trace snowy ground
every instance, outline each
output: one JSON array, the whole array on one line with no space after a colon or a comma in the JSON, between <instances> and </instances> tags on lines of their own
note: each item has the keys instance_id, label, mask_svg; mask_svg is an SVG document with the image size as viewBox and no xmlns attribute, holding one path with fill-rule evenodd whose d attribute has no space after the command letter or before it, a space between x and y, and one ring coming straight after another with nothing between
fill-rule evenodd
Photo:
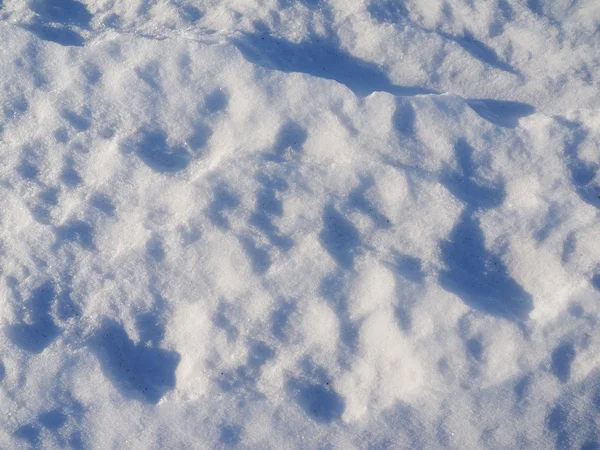
<instances>
[{"instance_id":1,"label":"snowy ground","mask_svg":"<svg viewBox=\"0 0 600 450\"><path fill-rule=\"evenodd\" d=\"M600 337L596 331L600 312L600 2L594 0L47 0L0 0L0 410L0 448L149 449L227 448L270 449L435 449L599 449L600 443Z\"/></svg>"}]
</instances>

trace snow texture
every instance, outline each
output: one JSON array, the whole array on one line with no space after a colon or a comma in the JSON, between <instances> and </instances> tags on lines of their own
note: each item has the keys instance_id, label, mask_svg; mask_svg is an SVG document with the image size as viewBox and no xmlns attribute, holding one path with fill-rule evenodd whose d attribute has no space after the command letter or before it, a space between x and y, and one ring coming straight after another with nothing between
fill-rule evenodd
<instances>
[{"instance_id":1,"label":"snow texture","mask_svg":"<svg viewBox=\"0 0 600 450\"><path fill-rule=\"evenodd\" d=\"M600 131L600 2L587 0L0 0L0 406L0 448L147 449L229 448L260 449L600 449Z\"/></svg>"}]
</instances>

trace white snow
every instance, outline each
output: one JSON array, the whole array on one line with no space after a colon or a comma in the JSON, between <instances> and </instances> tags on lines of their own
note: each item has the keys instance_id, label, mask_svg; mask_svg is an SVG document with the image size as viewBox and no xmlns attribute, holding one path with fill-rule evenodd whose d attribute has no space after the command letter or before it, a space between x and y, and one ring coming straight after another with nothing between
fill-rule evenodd
<instances>
[{"instance_id":1,"label":"white snow","mask_svg":"<svg viewBox=\"0 0 600 450\"><path fill-rule=\"evenodd\" d=\"M599 8L595 0L110 0L0 0L0 406L0 448L150 448L535 449L600 449L600 238Z\"/></svg>"}]
</instances>

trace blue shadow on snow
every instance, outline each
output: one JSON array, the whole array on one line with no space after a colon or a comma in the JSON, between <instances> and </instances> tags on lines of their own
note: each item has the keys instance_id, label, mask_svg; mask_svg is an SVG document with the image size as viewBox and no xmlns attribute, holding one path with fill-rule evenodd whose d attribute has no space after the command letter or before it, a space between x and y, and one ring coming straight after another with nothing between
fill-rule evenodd
<instances>
[{"instance_id":1,"label":"blue shadow on snow","mask_svg":"<svg viewBox=\"0 0 600 450\"><path fill-rule=\"evenodd\" d=\"M16 324L9 325L6 331L7 337L16 345L27 352L39 354L46 348L59 336L61 329L55 324L51 314L52 305L56 298L56 293L54 285L51 281L47 281L33 291L28 303L28 310L30 314L29 323L24 322Z\"/></svg>"},{"instance_id":2,"label":"blue shadow on snow","mask_svg":"<svg viewBox=\"0 0 600 450\"><path fill-rule=\"evenodd\" d=\"M382 213L378 209L368 198L367 195L368 190L376 184L372 176L362 176L359 185L350 192L346 204L348 208L356 210L364 214L370 218L377 227L382 228L391 228L391 221Z\"/></svg>"},{"instance_id":3,"label":"blue shadow on snow","mask_svg":"<svg viewBox=\"0 0 600 450\"><path fill-rule=\"evenodd\" d=\"M462 35L452 35L445 33L437 32L443 37L456 43L468 53L485 64L497 69L513 74L517 74L517 71L509 64L501 60L495 51L482 42L478 40L469 32L465 31Z\"/></svg>"},{"instance_id":4,"label":"blue shadow on snow","mask_svg":"<svg viewBox=\"0 0 600 450\"><path fill-rule=\"evenodd\" d=\"M557 405L553 407L546 419L547 423L547 428L555 435L556 443L556 449L564 449L571 448L570 443L571 437L568 428L569 423L568 416L568 411L562 406L557 404Z\"/></svg>"},{"instance_id":5,"label":"blue shadow on snow","mask_svg":"<svg viewBox=\"0 0 600 450\"><path fill-rule=\"evenodd\" d=\"M229 210L235 209L240 203L239 197L227 184L219 183L213 189L213 199L209 205L207 213L210 221L216 226L223 230L227 230L231 227L229 221L225 213Z\"/></svg>"},{"instance_id":6,"label":"blue shadow on snow","mask_svg":"<svg viewBox=\"0 0 600 450\"><path fill-rule=\"evenodd\" d=\"M66 242L71 242L79 244L83 248L89 250L93 250L96 248L94 242L94 230L90 224L81 220L75 220L56 228L57 245Z\"/></svg>"},{"instance_id":7,"label":"blue shadow on snow","mask_svg":"<svg viewBox=\"0 0 600 450\"><path fill-rule=\"evenodd\" d=\"M500 257L486 249L484 236L476 213L481 210L489 209L501 205L505 197L505 190L502 184L486 186L477 180L473 156L474 150L465 140L461 139L455 144L455 153L458 165L458 171L444 171L440 180L451 193L466 204L458 223L453 229L448 239L440 244L441 256L446 268L439 273L439 281L442 287L458 296L469 306L491 315L514 321L524 321L533 309L532 297L510 276Z\"/></svg>"},{"instance_id":8,"label":"blue shadow on snow","mask_svg":"<svg viewBox=\"0 0 600 450\"><path fill-rule=\"evenodd\" d=\"M425 94L437 93L438 92L427 88L399 86L392 84L386 74L375 64L359 59L344 51L332 46L325 41L314 39L296 43L275 37L267 33L255 34L244 33L231 41L248 61L267 69L289 72L305 73L313 76L336 81L346 86L359 96L367 96L376 91L381 91L401 96L411 96Z\"/></svg>"},{"instance_id":9,"label":"blue shadow on snow","mask_svg":"<svg viewBox=\"0 0 600 450\"><path fill-rule=\"evenodd\" d=\"M175 372L180 360L179 353L132 341L123 327L114 321L107 321L101 328L96 331L90 342L90 347L97 357L104 373L111 382L126 396L142 399L151 404L156 404L166 393L174 388L176 383Z\"/></svg>"},{"instance_id":10,"label":"blue shadow on snow","mask_svg":"<svg viewBox=\"0 0 600 450\"><path fill-rule=\"evenodd\" d=\"M72 27L78 27L82 29L88 28L91 22L92 15L88 10L86 5L76 0L31 0L28 7L36 14L30 24L25 24L19 25L24 29L29 31L41 39L50 42L65 46L83 46L85 39L77 32Z\"/></svg>"},{"instance_id":11,"label":"blue shadow on snow","mask_svg":"<svg viewBox=\"0 0 600 450\"><path fill-rule=\"evenodd\" d=\"M288 393L305 412L311 418L315 421L321 423L328 424L340 419L345 409L345 400L333 388L331 380L323 368L315 367L310 361L304 362L304 376L288 379L287 388Z\"/></svg>"},{"instance_id":12,"label":"blue shadow on snow","mask_svg":"<svg viewBox=\"0 0 600 450\"><path fill-rule=\"evenodd\" d=\"M325 276L321 281L319 288L319 294L328 302L338 318L339 324L339 335L342 346L341 351L341 364L348 360L348 356L356 353L358 347L358 343L360 324L360 320L353 319L349 310L347 289L347 272L339 270L336 272Z\"/></svg>"},{"instance_id":13,"label":"blue shadow on snow","mask_svg":"<svg viewBox=\"0 0 600 450\"><path fill-rule=\"evenodd\" d=\"M38 417L38 422L44 427L52 430L56 430L62 427L67 421L67 415L58 408L52 410L41 413Z\"/></svg>"},{"instance_id":14,"label":"blue shadow on snow","mask_svg":"<svg viewBox=\"0 0 600 450\"><path fill-rule=\"evenodd\" d=\"M271 265L271 258L269 252L261 244L257 244L253 238L248 236L241 236L239 240L249 259L254 273L260 275L261 275L267 272Z\"/></svg>"},{"instance_id":15,"label":"blue shadow on snow","mask_svg":"<svg viewBox=\"0 0 600 450\"><path fill-rule=\"evenodd\" d=\"M273 162L282 163L286 161L286 155L289 149L298 152L302 152L302 147L308 138L308 134L305 128L295 122L289 121L282 126L279 131L276 140L273 150L273 154L269 154L266 159Z\"/></svg>"},{"instance_id":16,"label":"blue shadow on snow","mask_svg":"<svg viewBox=\"0 0 600 450\"><path fill-rule=\"evenodd\" d=\"M39 16L39 18L46 22L53 22L65 25L73 25L81 27L89 27L92 18L92 14L88 10L86 5L76 0L30 0L29 4L29 8Z\"/></svg>"},{"instance_id":17,"label":"blue shadow on snow","mask_svg":"<svg viewBox=\"0 0 600 450\"><path fill-rule=\"evenodd\" d=\"M272 335L280 341L285 341L287 338L287 331L290 320L291 317L296 310L296 302L282 298L278 298L278 306L270 313L270 330Z\"/></svg>"},{"instance_id":18,"label":"blue shadow on snow","mask_svg":"<svg viewBox=\"0 0 600 450\"><path fill-rule=\"evenodd\" d=\"M459 139L455 145L455 155L459 171L448 170L444 171L441 176L441 182L454 196L465 203L468 210L472 211L484 209L490 209L501 205L505 198L505 190L503 184L497 184L490 186L482 185L476 178L476 168L473 162L473 155L475 151L464 139Z\"/></svg>"},{"instance_id":19,"label":"blue shadow on snow","mask_svg":"<svg viewBox=\"0 0 600 450\"><path fill-rule=\"evenodd\" d=\"M388 23L395 24L400 23L409 17L409 11L403 0L371 0L367 5L367 10L373 19L381 23Z\"/></svg>"},{"instance_id":20,"label":"blue shadow on snow","mask_svg":"<svg viewBox=\"0 0 600 450\"><path fill-rule=\"evenodd\" d=\"M600 170L600 164L586 161L579 156L579 147L588 138L588 131L579 123L570 121L561 117L556 117L557 121L571 131L571 138L566 142L564 152L567 167L571 175L571 181L574 186L577 193L583 201L597 208L600 208L600 184L595 180Z\"/></svg>"},{"instance_id":21,"label":"blue shadow on snow","mask_svg":"<svg viewBox=\"0 0 600 450\"><path fill-rule=\"evenodd\" d=\"M125 150L131 148L136 156L149 167L156 172L168 174L174 174L187 168L192 158L192 154L183 147L169 145L167 141L167 136L165 132L158 129L142 128L138 132L124 147Z\"/></svg>"},{"instance_id":22,"label":"blue shadow on snow","mask_svg":"<svg viewBox=\"0 0 600 450\"><path fill-rule=\"evenodd\" d=\"M284 251L290 250L295 242L289 237L281 234L277 226L273 223L273 219L283 215L283 203L278 197L280 193L287 191L289 187L287 183L283 178L276 177L258 176L261 186L256 195L255 210L250 218L250 224L261 230L268 239L270 243Z\"/></svg>"},{"instance_id":23,"label":"blue shadow on snow","mask_svg":"<svg viewBox=\"0 0 600 450\"><path fill-rule=\"evenodd\" d=\"M394 252L394 262L391 266L397 273L407 280L419 284L423 284L425 277L425 273L422 266L422 261L415 257L408 255Z\"/></svg>"},{"instance_id":24,"label":"blue shadow on snow","mask_svg":"<svg viewBox=\"0 0 600 450\"><path fill-rule=\"evenodd\" d=\"M562 383L569 381L571 373L571 367L576 355L575 347L571 342L566 342L559 345L552 351L551 358L551 370L554 376Z\"/></svg>"},{"instance_id":25,"label":"blue shadow on snow","mask_svg":"<svg viewBox=\"0 0 600 450\"><path fill-rule=\"evenodd\" d=\"M496 125L507 128L513 128L517 127L521 118L533 114L536 110L534 106L520 102L499 100L487 99L468 99L467 103L479 116Z\"/></svg>"},{"instance_id":26,"label":"blue shadow on snow","mask_svg":"<svg viewBox=\"0 0 600 450\"><path fill-rule=\"evenodd\" d=\"M220 433L220 438L219 440L221 444L232 446L238 445L241 441L242 435L243 430L241 426L234 424L226 424L221 426Z\"/></svg>"},{"instance_id":27,"label":"blue shadow on snow","mask_svg":"<svg viewBox=\"0 0 600 450\"><path fill-rule=\"evenodd\" d=\"M252 393L256 395L261 396L255 388L256 382L264 365L275 356L275 351L269 346L263 342L259 341L250 345L246 364L240 366L233 370L223 372L221 377L218 381L220 388L225 392L239 391L242 393Z\"/></svg>"},{"instance_id":28,"label":"blue shadow on snow","mask_svg":"<svg viewBox=\"0 0 600 450\"><path fill-rule=\"evenodd\" d=\"M55 43L65 46L83 46L86 40L78 33L68 28L51 26L40 23L33 23L31 24L27 24L21 25L22 28L32 33L43 40Z\"/></svg>"},{"instance_id":29,"label":"blue shadow on snow","mask_svg":"<svg viewBox=\"0 0 600 450\"><path fill-rule=\"evenodd\" d=\"M509 274L501 259L496 255L488 251L485 247L484 236L479 224L479 220L466 210L462 216L459 223L452 231L448 239L441 244L442 259L447 268L439 273L439 282L443 288L457 295L469 306L491 315L515 321L525 320L533 309L532 298Z\"/></svg>"},{"instance_id":30,"label":"blue shadow on snow","mask_svg":"<svg viewBox=\"0 0 600 450\"><path fill-rule=\"evenodd\" d=\"M346 269L353 269L354 265L354 258L361 253L362 245L359 232L352 223L331 204L329 204L324 209L322 217L323 224L323 228L319 235L320 243L341 268Z\"/></svg>"}]
</instances>

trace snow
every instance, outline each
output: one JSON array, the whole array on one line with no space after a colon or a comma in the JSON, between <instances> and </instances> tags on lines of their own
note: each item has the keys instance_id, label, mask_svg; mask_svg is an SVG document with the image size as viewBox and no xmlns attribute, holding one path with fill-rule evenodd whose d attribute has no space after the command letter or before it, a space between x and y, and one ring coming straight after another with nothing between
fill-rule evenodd
<instances>
[{"instance_id":1,"label":"snow","mask_svg":"<svg viewBox=\"0 0 600 450\"><path fill-rule=\"evenodd\" d=\"M397 448L589 449L600 448L600 341L595 331L600 313L600 135L598 83L600 8L595 0L363 0L126 0L0 0L0 317L0 448Z\"/></svg>"}]
</instances>

